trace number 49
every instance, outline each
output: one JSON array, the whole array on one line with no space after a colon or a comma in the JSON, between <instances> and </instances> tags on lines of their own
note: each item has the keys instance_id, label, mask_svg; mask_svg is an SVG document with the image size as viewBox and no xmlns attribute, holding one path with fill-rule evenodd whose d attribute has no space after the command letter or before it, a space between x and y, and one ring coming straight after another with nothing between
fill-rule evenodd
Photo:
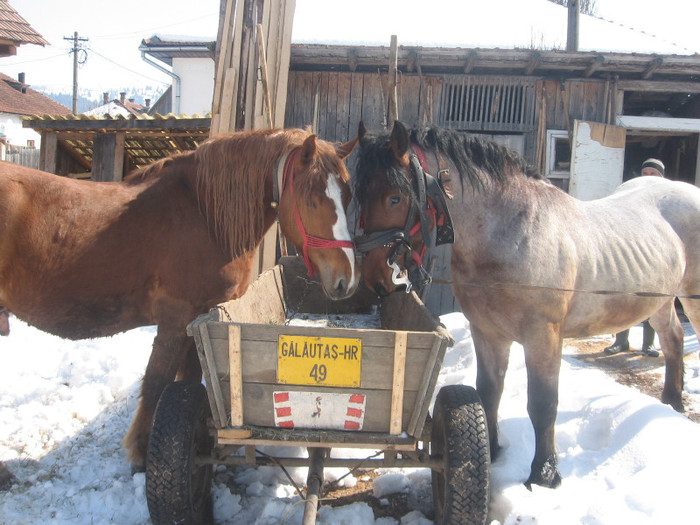
<instances>
[{"instance_id":1,"label":"number 49","mask_svg":"<svg viewBox=\"0 0 700 525\"><path fill-rule=\"evenodd\" d=\"M312 368L309 375L312 378L317 382L322 382L326 380L327 374L327 369L326 365L321 365L315 364Z\"/></svg>"}]
</instances>

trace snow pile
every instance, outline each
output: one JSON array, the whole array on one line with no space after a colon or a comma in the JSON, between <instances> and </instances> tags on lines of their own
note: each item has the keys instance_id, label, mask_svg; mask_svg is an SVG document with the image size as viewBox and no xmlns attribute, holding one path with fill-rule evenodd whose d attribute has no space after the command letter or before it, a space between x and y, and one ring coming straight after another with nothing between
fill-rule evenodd
<instances>
[{"instance_id":1,"label":"snow pile","mask_svg":"<svg viewBox=\"0 0 700 525\"><path fill-rule=\"evenodd\" d=\"M0 459L19 481L8 491L0 492L0 523L104 524L139 525L150 523L145 499L143 474L132 475L120 442L129 425L138 401L138 390L155 332L153 328L138 329L111 338L72 342L41 333L12 317L10 337L0 340L3 363L0 373ZM492 496L490 516L493 525L562 525L588 523L600 525L686 523L695 515L695 487L691 480L700 469L700 458L695 449L700 439L700 427L658 401L617 383L600 371L587 368L566 347L560 378L560 401L556 431L563 485L555 491L534 486L531 493L524 486L534 451L534 436L526 411L526 376L522 348L514 344L500 412L502 455L492 464ZM213 492L215 520L222 524L300 524L304 506L287 477L278 468L216 467ZM429 469L382 469L373 483L373 495L385 504L392 493L405 494L411 511L399 519L374 517L371 507L363 502L338 507L322 506L317 523L325 525L428 525L432 506ZM460 313L441 316L456 341L446 356L438 384L474 384L475 359L468 323ZM700 368L696 359L686 366L686 393L694 405L700 397ZM687 353L698 353L697 336L688 328L685 344ZM304 485L306 468L287 469L297 485ZM305 456L305 449L267 450L270 454ZM326 480L338 479L348 472L344 468L326 469ZM641 327L632 328L631 345L641 336ZM358 479L351 475L340 482L351 488ZM355 450L358 459L370 455L373 451ZM663 360L658 358L658 374L663 372Z\"/></svg>"}]
</instances>

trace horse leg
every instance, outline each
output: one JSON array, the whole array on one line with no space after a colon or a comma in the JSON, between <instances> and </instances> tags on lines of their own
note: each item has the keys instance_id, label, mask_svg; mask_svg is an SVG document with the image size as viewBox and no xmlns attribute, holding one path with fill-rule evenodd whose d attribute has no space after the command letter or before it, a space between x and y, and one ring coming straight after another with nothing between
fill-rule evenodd
<instances>
[{"instance_id":1,"label":"horse leg","mask_svg":"<svg viewBox=\"0 0 700 525\"><path fill-rule=\"evenodd\" d=\"M676 411L683 412L682 396L684 367L684 353L683 349L684 343L684 333L683 328L677 316L673 300L669 300L655 313L650 317L649 324L655 329L659 336L660 345L665 359L665 378L661 401L672 406Z\"/></svg>"},{"instance_id":2,"label":"horse leg","mask_svg":"<svg viewBox=\"0 0 700 525\"><path fill-rule=\"evenodd\" d=\"M505 375L508 365L511 341L494 341L494 338L488 338L475 326L471 324L470 329L474 343L477 361L476 387L483 406L487 422L490 444L491 459L495 460L500 450L498 442L498 410L503 392Z\"/></svg>"},{"instance_id":3,"label":"horse leg","mask_svg":"<svg viewBox=\"0 0 700 525\"><path fill-rule=\"evenodd\" d=\"M187 346L185 356L177 372L176 380L197 383L201 382L202 376L202 370L195 343L193 338L188 337L185 345Z\"/></svg>"},{"instance_id":4,"label":"horse leg","mask_svg":"<svg viewBox=\"0 0 700 525\"><path fill-rule=\"evenodd\" d=\"M191 343L183 328L176 328L172 326L165 327L161 324L158 328L158 332L154 340L153 347L142 383L141 394L141 400L131 425L123 441L123 445L134 471L142 471L145 467L147 448L155 408L162 392L168 384L174 380L178 371L181 367Z\"/></svg>"},{"instance_id":5,"label":"horse leg","mask_svg":"<svg viewBox=\"0 0 700 525\"><path fill-rule=\"evenodd\" d=\"M525 484L529 490L533 484L556 489L561 483L561 476L558 470L558 460L555 444L555 426L558 404L558 383L561 364L562 342L557 324L548 324L535 328L531 333L532 335L524 345L526 366L528 379L528 399L527 408L535 433L535 453L531 466L531 473Z\"/></svg>"}]
</instances>

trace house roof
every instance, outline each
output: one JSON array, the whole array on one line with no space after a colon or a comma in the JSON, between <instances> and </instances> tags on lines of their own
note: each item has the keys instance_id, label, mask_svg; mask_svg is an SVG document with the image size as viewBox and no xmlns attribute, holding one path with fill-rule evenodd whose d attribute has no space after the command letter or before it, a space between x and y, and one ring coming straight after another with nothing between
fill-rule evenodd
<instances>
[{"instance_id":1,"label":"house roof","mask_svg":"<svg viewBox=\"0 0 700 525\"><path fill-rule=\"evenodd\" d=\"M0 112L22 115L47 114L52 115L65 115L71 113L70 109L42 94L30 88L25 84L7 75L0 73Z\"/></svg>"},{"instance_id":2,"label":"house roof","mask_svg":"<svg viewBox=\"0 0 700 525\"><path fill-rule=\"evenodd\" d=\"M143 39L141 44L139 50L147 53L171 67L173 58L195 58L208 57L214 59L216 42L210 38L202 38L187 36L174 36L155 34L149 38Z\"/></svg>"},{"instance_id":3,"label":"house roof","mask_svg":"<svg viewBox=\"0 0 700 525\"><path fill-rule=\"evenodd\" d=\"M25 19L20 16L14 8L9 4L7 0L0 0L0 42L16 46L29 43L43 46L49 44L39 33L35 31Z\"/></svg>"}]
</instances>

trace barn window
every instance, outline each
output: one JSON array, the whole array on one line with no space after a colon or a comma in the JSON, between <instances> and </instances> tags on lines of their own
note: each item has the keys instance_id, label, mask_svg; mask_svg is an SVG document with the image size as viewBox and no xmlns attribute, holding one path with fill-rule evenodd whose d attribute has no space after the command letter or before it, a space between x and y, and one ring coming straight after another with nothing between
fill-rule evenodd
<instances>
[{"instance_id":1,"label":"barn window","mask_svg":"<svg viewBox=\"0 0 700 525\"><path fill-rule=\"evenodd\" d=\"M546 163L545 174L554 184L563 189L567 190L570 171L571 157L571 148L567 130L547 130L546 153Z\"/></svg>"},{"instance_id":2,"label":"barn window","mask_svg":"<svg viewBox=\"0 0 700 525\"><path fill-rule=\"evenodd\" d=\"M521 132L532 131L535 126L535 80L528 77L506 77L459 75L447 75L444 80L439 116L442 126L473 131L502 131Z\"/></svg>"}]
</instances>

